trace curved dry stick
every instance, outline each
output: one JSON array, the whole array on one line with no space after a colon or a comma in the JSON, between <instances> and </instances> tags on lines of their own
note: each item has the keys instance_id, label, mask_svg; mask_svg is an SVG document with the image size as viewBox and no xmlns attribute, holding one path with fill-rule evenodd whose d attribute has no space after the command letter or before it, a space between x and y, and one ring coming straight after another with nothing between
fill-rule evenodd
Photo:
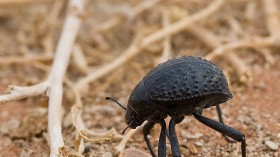
<instances>
[{"instance_id":1,"label":"curved dry stick","mask_svg":"<svg viewBox=\"0 0 280 157\"><path fill-rule=\"evenodd\" d=\"M105 133L107 134L98 134L98 133L94 135L101 135L99 136L105 135L102 137L96 138L97 139L92 139L87 136L88 132L88 131L85 127L82 121L81 116L81 110L78 105L74 105L71 109L72 117L72 121L74 126L79 134L82 138L92 142L94 142L102 140L111 140L111 138L109 137L104 137L104 136L109 135L107 136L111 135L111 132L112 134L114 130L110 130ZM94 133L90 131L89 133Z\"/></svg>"},{"instance_id":2,"label":"curved dry stick","mask_svg":"<svg viewBox=\"0 0 280 157\"><path fill-rule=\"evenodd\" d=\"M84 124L83 120L82 119L82 109L83 107L80 93L78 91L75 87L71 80L70 80L67 78L65 78L65 82L73 92L75 96L75 104L72 106L71 111L72 123L73 125L76 129L77 133L76 138L74 143L75 145L74 146L79 153L83 153L85 148L84 143L84 139L92 142L103 140L110 140L111 142L111 138L118 139L122 138L121 137L121 135L117 133L117 131L113 128L105 132L99 133L88 130ZM96 137L95 139L92 139L88 137L88 135Z\"/></svg>"},{"instance_id":3,"label":"curved dry stick","mask_svg":"<svg viewBox=\"0 0 280 157\"><path fill-rule=\"evenodd\" d=\"M195 14L185 18L173 24L169 25L169 26L149 35L140 41L139 44L133 44L118 58L109 64L103 66L97 69L93 72L89 74L77 82L76 86L80 92L81 91L87 89L88 85L88 83L98 79L111 72L115 69L123 64L130 59L135 56L144 48L160 40L166 36L169 36L179 32L180 31L184 30L188 25L198 21L204 19L212 14L216 11L223 5L225 0L216 0L206 8L202 10Z\"/></svg>"},{"instance_id":4,"label":"curved dry stick","mask_svg":"<svg viewBox=\"0 0 280 157\"><path fill-rule=\"evenodd\" d=\"M270 46L274 45L275 42L274 38L268 37L264 37L262 38L257 38L250 40L242 40L231 42L222 46L219 47L215 49L206 56L205 58L209 60L214 60L217 56L221 56L222 55L226 52L239 48L256 48Z\"/></svg>"}]
</instances>

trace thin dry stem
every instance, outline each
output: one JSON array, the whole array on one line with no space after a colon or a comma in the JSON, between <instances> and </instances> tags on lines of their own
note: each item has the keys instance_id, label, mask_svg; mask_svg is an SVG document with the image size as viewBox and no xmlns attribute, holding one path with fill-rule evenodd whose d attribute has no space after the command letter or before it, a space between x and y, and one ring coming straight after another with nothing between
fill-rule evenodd
<instances>
[{"instance_id":1,"label":"thin dry stem","mask_svg":"<svg viewBox=\"0 0 280 157\"><path fill-rule=\"evenodd\" d=\"M76 143L75 147L79 153L83 153L85 148L84 145L84 140L94 142L102 140L110 140L110 142L112 138L117 139L119 139L121 135L117 133L115 129L113 128L105 132L99 133L97 133L87 129L82 119L82 111L83 107L81 97L79 92L75 87L73 83L68 79L65 79L65 82L70 88L73 92L75 96L75 103L71 109L71 113L72 121L73 126L75 127L77 132L76 139L75 138ZM97 138L93 139L92 139L87 136L92 136Z\"/></svg>"},{"instance_id":2,"label":"thin dry stem","mask_svg":"<svg viewBox=\"0 0 280 157\"><path fill-rule=\"evenodd\" d=\"M72 116L73 120L72 119L73 124L75 127L79 135L80 136L84 139L88 141L94 142L102 140L107 140L111 141L111 137L109 137L108 136L110 136L111 132L110 130L106 132L108 133L106 134L94 134L96 135L105 135L105 137L103 136L104 137L100 137L93 139L88 137L88 132L83 123L81 117L81 108L77 106L79 105L74 105L71 109ZM94 133L90 132L91 133L93 134ZM107 137L106 136L107 134Z\"/></svg>"},{"instance_id":3,"label":"thin dry stem","mask_svg":"<svg viewBox=\"0 0 280 157\"><path fill-rule=\"evenodd\" d=\"M269 48L262 48L258 50L257 51L261 53L265 59L270 65L274 65L276 62L275 58L273 57L270 50L267 49Z\"/></svg>"},{"instance_id":4,"label":"thin dry stem","mask_svg":"<svg viewBox=\"0 0 280 157\"><path fill-rule=\"evenodd\" d=\"M186 17L179 21L170 25L169 27L162 29L150 35L143 39L142 43L141 41L141 46L144 47L145 47L151 44L160 40L166 36L172 35L181 31L187 27L189 25L198 21L200 21L208 17L214 13L220 8L222 7L225 1L226 0L217 0L210 4L209 6L193 15Z\"/></svg>"},{"instance_id":5,"label":"thin dry stem","mask_svg":"<svg viewBox=\"0 0 280 157\"><path fill-rule=\"evenodd\" d=\"M278 5L276 0L262 0L263 5L263 9L265 13L266 19L266 25L269 32L271 36L272 36L278 39L280 38L280 23L279 16L277 14L279 11Z\"/></svg>"},{"instance_id":6,"label":"thin dry stem","mask_svg":"<svg viewBox=\"0 0 280 157\"><path fill-rule=\"evenodd\" d=\"M18 57L0 57L0 62L1 60L0 64L4 64L5 65L17 63L15 64L31 64L37 61L43 62L50 61L53 59L53 56L47 55L38 56L32 55L33 56L20 57L16 56Z\"/></svg>"},{"instance_id":7,"label":"thin dry stem","mask_svg":"<svg viewBox=\"0 0 280 157\"><path fill-rule=\"evenodd\" d=\"M73 52L72 57L73 61L75 64L78 70L83 73L86 74L89 72L89 67L85 56L83 50L82 52L82 47L81 49L80 45L76 44L75 45L73 49Z\"/></svg>"},{"instance_id":8,"label":"thin dry stem","mask_svg":"<svg viewBox=\"0 0 280 157\"><path fill-rule=\"evenodd\" d=\"M0 104L3 103L10 101L17 100L19 100L23 98L35 96L40 95L46 92L49 85L49 82L47 81L31 86L25 87L13 86L9 86L10 90L11 91L7 94L1 95L0 98Z\"/></svg>"},{"instance_id":9,"label":"thin dry stem","mask_svg":"<svg viewBox=\"0 0 280 157\"><path fill-rule=\"evenodd\" d=\"M132 129L128 131L120 142L116 147L115 145L115 150L118 152L122 152L125 148L126 144L128 141L138 130L143 128L143 127L146 123L145 121L143 124L135 129Z\"/></svg>"},{"instance_id":10,"label":"thin dry stem","mask_svg":"<svg viewBox=\"0 0 280 157\"><path fill-rule=\"evenodd\" d=\"M88 89L88 83L96 80L111 72L115 69L122 65L133 57L137 55L142 49L160 40L166 36L171 36L171 35L183 30L184 29L189 25L193 23L204 19L212 14L216 11L223 5L224 1L225 0L216 0L206 8L202 10L195 14L185 18L173 24L166 28L164 28L144 38L140 42L136 44L132 44L122 55L109 64L103 66L97 69L93 72L89 74L88 75L77 82L76 86L80 92L81 91L87 89Z\"/></svg>"},{"instance_id":11,"label":"thin dry stem","mask_svg":"<svg viewBox=\"0 0 280 157\"><path fill-rule=\"evenodd\" d=\"M0 5L5 5L10 4L8 5L16 3L17 4L22 4L33 3L37 3L35 2L40 3L42 3L42 1L52 1L50 0L0 0Z\"/></svg>"},{"instance_id":12,"label":"thin dry stem","mask_svg":"<svg viewBox=\"0 0 280 157\"><path fill-rule=\"evenodd\" d=\"M259 48L269 46L273 46L275 42L274 43L274 38L268 37L259 38L255 37L254 39L248 40L244 40L234 41L219 47L215 49L211 52L205 57L206 59L213 60L217 57L222 55L226 52L228 52L238 48Z\"/></svg>"},{"instance_id":13,"label":"thin dry stem","mask_svg":"<svg viewBox=\"0 0 280 157\"><path fill-rule=\"evenodd\" d=\"M157 64L160 63L164 62L165 61L171 57L171 49L170 38L171 38L170 36L166 36L164 39L163 44L163 52L160 58L158 59ZM165 8L162 13L162 24L164 28L168 27L170 24L170 20L168 11L164 10L167 8Z\"/></svg>"}]
</instances>

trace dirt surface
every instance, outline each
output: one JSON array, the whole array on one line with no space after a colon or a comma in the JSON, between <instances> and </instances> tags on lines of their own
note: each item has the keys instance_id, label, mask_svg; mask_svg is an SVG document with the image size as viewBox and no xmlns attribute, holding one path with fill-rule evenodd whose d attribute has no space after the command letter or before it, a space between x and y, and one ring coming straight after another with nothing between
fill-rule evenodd
<instances>
[{"instance_id":1,"label":"dirt surface","mask_svg":"<svg viewBox=\"0 0 280 157\"><path fill-rule=\"evenodd\" d=\"M125 111L110 101L105 100L105 96L112 96L125 105L132 90L151 68L158 64L161 57L164 61L169 58L192 55L204 57L220 46L232 42L245 40L249 38L273 36L266 23L267 18L262 6L262 1L233 0L223 5L216 13L196 23L200 33L205 29L213 34L215 42L205 42L203 37L207 38L205 33L200 36L196 34L194 30L188 28L179 31L164 43L156 42L142 49L140 53L100 78L91 82L89 86L82 91L82 119L86 128L94 132L103 133L113 128L117 130L118 136L109 141L85 142L84 149L80 154L76 148L77 144L75 140L77 132L68 116L75 101L75 95L66 82L64 86L63 104L63 124L62 128L64 140L68 156L108 157L115 156L126 157L149 156L149 152L140 129L129 139L124 150L118 152L115 148L124 136L119 135L126 126L124 119ZM280 157L280 70L280 50L276 39L277 42L266 47L251 46L227 51L227 53L212 60L224 71L230 83L230 88L233 93L233 99L221 105L225 125L229 125L245 134L247 143L247 157ZM97 0L88 2L85 13L82 15L83 21L76 43L82 51L82 57L78 55L72 57L65 77L74 83L100 67L115 62L130 45L164 27L165 12L169 10L170 17L169 22L174 23L186 16L194 14L211 4L207 1L179 0L167 2L159 2L151 8L131 17L133 10L131 6L136 6L141 2L136 0L125 1ZM46 79L49 73L53 57L40 58L40 56L52 56L62 28L63 21L67 12L67 2L47 0L43 2L37 2L31 0L31 2L12 2L5 4L0 3L0 94L8 93L8 85L30 86ZM0 104L0 157L7 157L48 156L50 150L48 138L48 99L46 95L40 95ZM240 143L229 143L223 139L221 135L200 123L194 117L188 116L176 127L181 153L186 157L205 156L210 157L214 156L229 157L241 156ZM156 125L149 136L156 152L160 129L160 125ZM101 24L115 17L124 20L114 26L107 29ZM204 116L217 120L216 109L212 107L203 111ZM167 155L171 156L170 145L167 141ZM168 57L163 57L162 51L169 51ZM277 13L278 24L280 22L279 9ZM31 58L39 55L39 59ZM280 1L276 1L279 8Z\"/></svg>"}]
</instances>

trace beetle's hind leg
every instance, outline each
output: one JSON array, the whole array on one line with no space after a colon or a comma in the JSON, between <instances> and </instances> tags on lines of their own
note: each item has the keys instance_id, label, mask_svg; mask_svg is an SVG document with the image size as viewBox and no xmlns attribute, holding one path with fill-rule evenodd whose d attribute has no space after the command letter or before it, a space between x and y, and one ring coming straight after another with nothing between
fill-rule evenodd
<instances>
[{"instance_id":1,"label":"beetle's hind leg","mask_svg":"<svg viewBox=\"0 0 280 157\"><path fill-rule=\"evenodd\" d=\"M171 147L172 155L174 157L181 157L181 153L179 147L179 145L176 133L175 126L177 124L181 122L184 118L184 116L177 118L171 118L171 119L169 123L169 138Z\"/></svg>"},{"instance_id":2,"label":"beetle's hind leg","mask_svg":"<svg viewBox=\"0 0 280 157\"><path fill-rule=\"evenodd\" d=\"M152 128L155 124L155 122L151 122L149 121L144 125L143 130L143 132L144 138L148 147L149 150L152 156L152 157L156 157L156 156L153 149L150 141L147 135L151 133L150 132Z\"/></svg>"},{"instance_id":3,"label":"beetle's hind leg","mask_svg":"<svg viewBox=\"0 0 280 157\"><path fill-rule=\"evenodd\" d=\"M219 105L216 105L216 109L218 116L219 122L224 124L223 121L222 112ZM223 134L222 135L226 141L231 142L229 143L233 143L238 142L234 140Z\"/></svg>"},{"instance_id":4,"label":"beetle's hind leg","mask_svg":"<svg viewBox=\"0 0 280 157\"><path fill-rule=\"evenodd\" d=\"M246 157L246 141L245 136L242 132L238 131L231 127L224 124L208 118L203 116L196 113L194 113L193 116L199 121L205 125L223 134L224 135L228 136L239 142L241 142L241 149L242 157Z\"/></svg>"}]
</instances>

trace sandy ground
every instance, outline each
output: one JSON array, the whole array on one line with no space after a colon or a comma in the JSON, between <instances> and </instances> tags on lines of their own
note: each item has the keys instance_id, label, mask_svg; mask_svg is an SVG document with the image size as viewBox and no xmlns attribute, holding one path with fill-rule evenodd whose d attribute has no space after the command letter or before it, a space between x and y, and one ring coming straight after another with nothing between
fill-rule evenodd
<instances>
[{"instance_id":1,"label":"sandy ground","mask_svg":"<svg viewBox=\"0 0 280 157\"><path fill-rule=\"evenodd\" d=\"M278 45L261 49L253 48L236 50L238 61L233 63L227 59L229 55L225 55L215 61L224 71L231 82L230 88L233 92L234 98L221 106L225 123L246 134L248 157L280 157L280 151L280 62L279 49ZM66 1L55 2L47 0L42 2L15 3L0 5L0 94L7 93L7 85L17 85L26 86L35 84L46 79L51 65L52 57L24 62L20 61L29 57L50 54L54 51L66 12ZM95 26L107 20L120 15L124 16L129 10L129 6L134 6L140 2L136 0L124 2L103 1L98 0L87 5L81 30L77 38L77 42L86 57L78 60L72 58L67 72L66 77L74 82L85 76L88 72L79 61L85 61L92 71L112 62L120 56L132 42L134 38L152 33L162 27L162 10L170 10L172 15L170 21L175 22L183 16L193 14L209 5L210 2L202 1L189 1L177 0L173 2L162 2L134 17L130 17L116 26L105 31ZM111 96L125 104L133 88L150 69L156 65L162 56L162 51L169 49L158 42L140 50L141 53L101 78L90 83L88 90L82 95L83 109L82 118L86 127L90 130L101 133L113 128L119 133L126 127L124 120L125 111L110 101L105 101L105 96ZM6 157L49 156L49 146L47 130L48 100L47 96L37 96L0 104L0 157ZM235 0L224 5L217 13L197 23L197 27L207 28L221 44L237 41L257 36L262 37L271 33L266 27L265 18L260 1ZM176 126L181 151L184 156L210 156L232 157L240 156L240 143L229 143L224 140L221 135L200 123L192 117L185 117L184 121ZM115 148L124 136L115 137L111 141L86 142L82 155L90 157L132 156L150 156L140 129L129 139L125 149L118 153ZM171 49L167 58L185 55L205 56L220 44L207 46L202 39L189 30L183 30L173 36L171 40L164 45L169 45ZM75 100L73 92L65 84L63 100L63 136L70 156L82 156L73 150L75 145L74 139L76 134L75 129L67 116ZM160 128L157 124L149 137L156 152ZM206 116L213 119L217 119L216 108L209 108L202 113ZM239 80L243 72L245 64L245 72L250 71L252 80L244 83ZM171 156L170 145L167 141L167 155ZM270 63L267 54L274 59L275 64ZM262 55L258 51L263 52L267 55ZM104 7L110 10L104 11ZM8 59L4 57L12 57Z\"/></svg>"}]
</instances>

